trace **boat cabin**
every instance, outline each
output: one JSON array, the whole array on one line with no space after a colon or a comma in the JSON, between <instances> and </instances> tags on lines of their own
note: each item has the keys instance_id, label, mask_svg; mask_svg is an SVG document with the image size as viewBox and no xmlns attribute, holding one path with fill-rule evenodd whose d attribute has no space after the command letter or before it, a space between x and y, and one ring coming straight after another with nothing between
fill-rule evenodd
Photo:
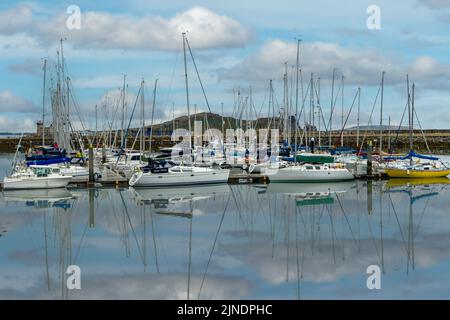
<instances>
[{"instance_id":1,"label":"boat cabin","mask_svg":"<svg viewBox=\"0 0 450 320\"><path fill-rule=\"evenodd\" d=\"M45 177L51 174L59 174L61 169L52 167L45 166L30 166L34 173L37 177Z\"/></svg>"}]
</instances>

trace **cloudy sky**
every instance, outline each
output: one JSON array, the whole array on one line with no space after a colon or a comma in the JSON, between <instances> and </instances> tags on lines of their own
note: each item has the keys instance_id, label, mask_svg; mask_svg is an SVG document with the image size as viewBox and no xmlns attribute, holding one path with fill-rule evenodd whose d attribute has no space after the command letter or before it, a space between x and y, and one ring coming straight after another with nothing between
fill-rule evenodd
<instances>
[{"instance_id":1,"label":"cloudy sky","mask_svg":"<svg viewBox=\"0 0 450 320\"><path fill-rule=\"evenodd\" d=\"M101 118L112 119L123 75L127 74L130 106L132 105L142 77L145 81L146 114L150 117L152 91L155 79L159 79L156 102L155 117L158 121L169 119L174 109L177 115L186 113L181 32L188 31L188 36L212 111L220 114L222 101L226 115L231 115L234 105L233 91L240 87L245 97L251 87L256 111L266 114L268 109L266 95L269 79L274 81L276 100L281 104L283 97L282 83L284 62L287 62L291 79L296 53L296 38L301 38L300 59L305 91L312 72L321 82L321 102L325 118L330 117L331 77L334 67L338 80L345 76L344 109L349 110L358 86L361 86L361 121L367 124L381 78L381 72L385 71L384 121L399 124L406 101L406 73L416 85L416 109L424 128L447 128L450 117L450 0L360 1L348 1L338 4L334 1L259 1L194 1L190 0L158 1L146 1L140 0L96 2L82 0L72 1L35 1L23 2L5 0L0 3L0 131L32 131L42 112L42 59L48 59L48 86L53 80L59 39L64 38L64 52L78 107L86 126L94 127L95 104ZM208 110L192 64L188 61L191 102L200 111ZM369 30L366 25L368 5L378 5L381 11L381 30ZM71 5L77 5L81 11L81 28L70 30L65 23L70 16L66 9ZM379 105L374 110L373 122L379 123ZM349 125L355 124L356 116L354 112L349 119ZM341 96L336 107L341 114ZM104 127L106 120L99 119L98 125ZM333 121L337 127L341 120L337 119ZM81 118L74 114L75 123ZM45 113L50 117L48 105Z\"/></svg>"}]
</instances>

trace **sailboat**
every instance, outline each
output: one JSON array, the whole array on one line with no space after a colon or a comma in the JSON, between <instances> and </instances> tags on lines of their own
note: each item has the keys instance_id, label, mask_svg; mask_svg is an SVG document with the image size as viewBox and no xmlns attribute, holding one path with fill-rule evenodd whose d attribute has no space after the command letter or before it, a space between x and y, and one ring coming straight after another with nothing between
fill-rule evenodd
<instances>
[{"instance_id":1,"label":"sailboat","mask_svg":"<svg viewBox=\"0 0 450 320\"><path fill-rule=\"evenodd\" d=\"M72 175L65 175L57 168L45 166L34 166L28 167L24 164L18 164L18 155L20 151L23 134L22 134L16 149L16 152L11 167L11 171L10 175L3 178L3 190L38 189L59 188L66 187L72 178Z\"/></svg>"},{"instance_id":2,"label":"sailboat","mask_svg":"<svg viewBox=\"0 0 450 320\"><path fill-rule=\"evenodd\" d=\"M261 171L267 174L270 182L319 182L342 181L350 180L354 179L353 174L341 164L328 163L334 161L331 156L316 155L312 153L304 154L297 154L297 128L295 128L295 139L293 163L279 161L273 165L265 168L261 168ZM296 78L296 113L297 115L298 103L299 57L299 50L300 40L298 40L297 45ZM311 142L315 141L312 137ZM311 150L313 151L313 144Z\"/></svg>"},{"instance_id":3,"label":"sailboat","mask_svg":"<svg viewBox=\"0 0 450 320\"><path fill-rule=\"evenodd\" d=\"M392 178L435 178L444 177L444 178L450 174L450 168L436 157L426 156L417 154L411 151L407 156L400 160L405 160L409 159L409 161L397 161L391 164L386 167L385 171L388 176ZM431 160L428 162L422 162L418 161L414 162L413 158L424 159Z\"/></svg>"},{"instance_id":4,"label":"sailboat","mask_svg":"<svg viewBox=\"0 0 450 320\"><path fill-rule=\"evenodd\" d=\"M59 168L55 168L46 166L34 166L29 168L25 168L22 170L17 170L7 177L3 179L3 190L20 189L37 189L60 188L65 188L73 177L70 175L64 175L60 172Z\"/></svg>"},{"instance_id":5,"label":"sailboat","mask_svg":"<svg viewBox=\"0 0 450 320\"><path fill-rule=\"evenodd\" d=\"M144 171L135 172L131 177L128 184L133 187L149 187L172 186L197 185L227 183L230 171L227 169L216 169L205 167L198 167L190 165L173 165L172 163L165 161L158 161L150 160L149 165ZM189 132L192 132L191 127L189 104L189 98L186 56L186 45L187 41L185 33L182 33L183 39L184 63L185 70L186 92L188 115L188 120ZM191 139L189 137L189 146L192 151ZM152 108L155 109L155 103ZM144 108L143 103L141 108Z\"/></svg>"},{"instance_id":6,"label":"sailboat","mask_svg":"<svg viewBox=\"0 0 450 320\"><path fill-rule=\"evenodd\" d=\"M129 182L130 186L135 187L146 187L169 186L191 185L204 184L208 184L227 183L230 171L226 169L214 169L205 167L185 166L175 166L168 168L161 173L159 173L155 170L147 172L140 172L134 173Z\"/></svg>"},{"instance_id":7,"label":"sailboat","mask_svg":"<svg viewBox=\"0 0 450 320\"><path fill-rule=\"evenodd\" d=\"M422 155L418 154L413 151L413 121L415 113L414 108L414 92L415 84L412 85L412 97L410 97L409 86L409 79L407 75L408 99L409 129L409 133L410 151L408 155L399 159L386 167L385 171L388 176L392 178L430 178L445 177L450 174L450 166L442 162L436 157ZM420 160L414 162L413 158L428 160L430 162L420 162Z\"/></svg>"}]
</instances>

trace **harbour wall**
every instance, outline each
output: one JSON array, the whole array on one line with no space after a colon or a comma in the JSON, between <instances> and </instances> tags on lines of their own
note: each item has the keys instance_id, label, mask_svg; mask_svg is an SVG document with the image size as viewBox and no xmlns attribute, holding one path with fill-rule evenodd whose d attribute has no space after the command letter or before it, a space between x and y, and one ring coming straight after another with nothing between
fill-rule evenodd
<instances>
[{"instance_id":1,"label":"harbour wall","mask_svg":"<svg viewBox=\"0 0 450 320\"><path fill-rule=\"evenodd\" d=\"M427 144L433 154L450 154L450 130L425 130L422 132L415 129L413 141L414 150L418 152L427 153ZM409 151L409 133L406 131L391 133L383 132L382 150L389 151L389 145L393 153L400 153ZM357 134L353 131L344 131L344 133L338 132L332 132L331 139L333 147L341 147L341 140L343 140L343 145L347 147L357 148ZM380 147L380 131L369 131L367 132L361 132L359 138L359 144L366 148L368 140L372 141L375 151ZM4 138L0 139L0 153L11 153L15 151L20 139L15 136L10 138ZM170 135L162 135L160 136L153 136L152 141L152 150L157 152L160 148L173 146ZM34 146L41 145L42 141L42 137L35 135L23 136L21 144L23 152ZM316 146L329 146L329 133L315 131L308 134L309 137L314 136ZM131 136L127 142L127 147L131 148L135 139ZM46 140L48 144L52 143L52 139L48 138ZM139 148L139 141L136 141L135 148ZM89 140L85 137L85 141L86 147ZM305 144L304 137L301 145ZM149 143L147 139L146 146L148 147ZM293 135L290 142L294 141Z\"/></svg>"}]
</instances>

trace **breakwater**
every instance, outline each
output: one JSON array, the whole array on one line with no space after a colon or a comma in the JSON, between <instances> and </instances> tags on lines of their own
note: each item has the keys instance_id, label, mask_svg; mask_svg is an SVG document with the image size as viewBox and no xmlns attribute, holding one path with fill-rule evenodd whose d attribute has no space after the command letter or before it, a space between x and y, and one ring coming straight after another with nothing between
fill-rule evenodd
<instances>
[{"instance_id":1,"label":"breakwater","mask_svg":"<svg viewBox=\"0 0 450 320\"><path fill-rule=\"evenodd\" d=\"M424 130L423 133L418 130L414 131L413 145L415 150L426 154L428 147L433 154L450 154L450 130L444 130ZM409 134L406 130L399 132L383 132L382 150L386 151L391 150L396 153L405 152L409 150ZM356 131L345 131L343 133L335 131L331 135L331 139L333 147L339 147L343 141L344 146L357 148L357 135ZM359 143L365 149L368 140L372 140L375 150L380 147L380 131L370 131L366 132L362 131L359 137ZM16 137L4 138L0 140L0 153L10 153L15 151L20 139ZM165 147L169 147L173 145L170 135L152 136L152 148L155 152L160 148ZM36 146L41 144L41 137L34 135L23 136L21 144L24 151L31 147ZM320 145L325 146L329 146L329 133L316 131L308 136L314 136L316 146ZM131 148L135 139L131 136L127 142L127 147ZM85 138L86 146L89 140ZM304 138L301 145L305 144ZM51 142L50 137L46 141ZM290 140L293 141L293 135Z\"/></svg>"}]
</instances>

